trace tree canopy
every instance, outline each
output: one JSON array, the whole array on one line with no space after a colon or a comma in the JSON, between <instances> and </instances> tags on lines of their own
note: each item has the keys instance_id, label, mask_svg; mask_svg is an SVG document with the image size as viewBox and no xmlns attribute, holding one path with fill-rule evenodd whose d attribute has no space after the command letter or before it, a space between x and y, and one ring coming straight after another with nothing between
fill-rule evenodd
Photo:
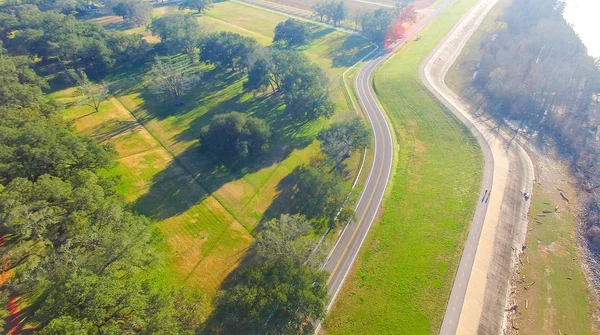
<instances>
[{"instance_id":1,"label":"tree canopy","mask_svg":"<svg viewBox=\"0 0 600 335\"><path fill-rule=\"evenodd\" d=\"M236 279L232 287L219 293L215 303L216 317L219 321L219 327L226 333L269 334L313 334L311 319L321 319L324 315L327 296L326 283L327 274L324 270L314 271L302 264L298 265L288 258L282 258L272 262L263 262L251 268L242 271Z\"/></svg>"},{"instance_id":2,"label":"tree canopy","mask_svg":"<svg viewBox=\"0 0 600 335\"><path fill-rule=\"evenodd\" d=\"M361 21L363 35L373 42L378 44L382 44L385 40L388 32L392 26L395 20L394 14L390 10L381 8L376 10L368 12L362 17L362 23Z\"/></svg>"},{"instance_id":3,"label":"tree canopy","mask_svg":"<svg viewBox=\"0 0 600 335\"><path fill-rule=\"evenodd\" d=\"M164 100L168 98L175 99L175 104L182 107L183 103L182 97L186 93L199 81L201 75L188 71L184 71L169 57L166 61L162 61L160 58L156 58L149 75L150 81L151 79L150 91L159 97Z\"/></svg>"},{"instance_id":4,"label":"tree canopy","mask_svg":"<svg viewBox=\"0 0 600 335\"><path fill-rule=\"evenodd\" d=\"M58 63L59 67L64 70L66 75L70 69L78 72L85 71L88 76L98 79L115 66L121 64L116 61L126 61L134 58L139 60L147 55L147 44L139 35L127 36L110 33L105 30L99 25L84 21L79 21L72 15L67 16L53 11L42 12L36 6L28 5L0 6L0 17L7 17L6 21L0 24L0 38L11 56L23 55L32 58L40 58L43 64Z\"/></svg>"},{"instance_id":5,"label":"tree canopy","mask_svg":"<svg viewBox=\"0 0 600 335\"><path fill-rule=\"evenodd\" d=\"M120 2L113 7L113 10L116 15L121 16L125 20L130 22L137 26L141 26L147 24L150 20L152 13L153 9L152 5L149 1L139 0L126 0Z\"/></svg>"},{"instance_id":6,"label":"tree canopy","mask_svg":"<svg viewBox=\"0 0 600 335\"><path fill-rule=\"evenodd\" d=\"M317 242L310 235L313 230L311 223L303 215L293 215L283 214L277 219L273 219L263 224L260 228L255 244L255 248L258 254L262 259L273 260L284 258L288 258L297 264L304 264L315 247Z\"/></svg>"},{"instance_id":7,"label":"tree canopy","mask_svg":"<svg viewBox=\"0 0 600 335\"><path fill-rule=\"evenodd\" d=\"M236 33L226 32L222 31L220 32L211 34L204 39L200 46L200 60L206 62L213 64L222 68L228 68L233 71L240 70L249 66L251 56L255 49L260 48L255 39L249 38Z\"/></svg>"},{"instance_id":8,"label":"tree canopy","mask_svg":"<svg viewBox=\"0 0 600 335\"><path fill-rule=\"evenodd\" d=\"M294 19L289 19L280 23L275 27L273 43L284 43L289 46L299 46L307 44L310 40L311 34L310 30L307 24L306 24Z\"/></svg>"},{"instance_id":9,"label":"tree canopy","mask_svg":"<svg viewBox=\"0 0 600 335\"><path fill-rule=\"evenodd\" d=\"M199 14L204 12L209 9L212 4L213 0L185 0L180 3L179 8L184 9L189 9L194 10Z\"/></svg>"},{"instance_id":10,"label":"tree canopy","mask_svg":"<svg viewBox=\"0 0 600 335\"><path fill-rule=\"evenodd\" d=\"M160 37L161 41L170 53L182 53L188 56L190 62L194 63L198 48L203 36L203 31L198 22L191 14L185 14L173 13L158 17L153 19L150 28L151 33Z\"/></svg>"},{"instance_id":11,"label":"tree canopy","mask_svg":"<svg viewBox=\"0 0 600 335\"><path fill-rule=\"evenodd\" d=\"M214 116L209 125L205 127L201 130L200 139L202 147L208 150L227 163L231 163L243 158L255 158L269 148L271 133L269 127L263 120L240 113L234 112Z\"/></svg>"},{"instance_id":12,"label":"tree canopy","mask_svg":"<svg viewBox=\"0 0 600 335\"><path fill-rule=\"evenodd\" d=\"M58 65L62 72L77 81L87 77L82 71L95 73L104 56L113 62L120 58L136 57L134 50L141 45L137 37L111 36L97 25L78 22L74 18L51 11L42 12L35 6L10 4L0 7L0 17L10 18L0 23L3 42L7 49L0 47L0 235L3 244L1 257L2 271L11 271L0 295L2 306L8 297L27 297L27 326L39 334L118 334L135 333L194 334L203 321L202 297L156 281L148 270L155 266L158 254L153 241L155 232L147 219L131 212L122 197L115 192L118 176L107 177L104 169L111 167L114 159L112 149L91 138L75 133L57 112L59 105L43 95L42 90L48 86L35 72L29 59L41 58L40 62L45 66ZM87 88L91 89L96 86L86 81ZM9 39L6 31L13 32ZM2 309L0 316L8 314Z\"/></svg>"},{"instance_id":13,"label":"tree canopy","mask_svg":"<svg viewBox=\"0 0 600 335\"><path fill-rule=\"evenodd\" d=\"M343 1L337 1L333 0L326 2L318 2L312 7L313 11L313 15L317 17L321 21L332 22L334 26L336 26L347 17L347 12L346 7Z\"/></svg>"},{"instance_id":14,"label":"tree canopy","mask_svg":"<svg viewBox=\"0 0 600 335\"><path fill-rule=\"evenodd\" d=\"M369 145L370 133L361 119L358 118L334 124L329 128L320 132L317 138L321 141L321 150L336 163L336 168L341 169L344 160L350 157L351 153L355 150L362 149Z\"/></svg>"}]
</instances>

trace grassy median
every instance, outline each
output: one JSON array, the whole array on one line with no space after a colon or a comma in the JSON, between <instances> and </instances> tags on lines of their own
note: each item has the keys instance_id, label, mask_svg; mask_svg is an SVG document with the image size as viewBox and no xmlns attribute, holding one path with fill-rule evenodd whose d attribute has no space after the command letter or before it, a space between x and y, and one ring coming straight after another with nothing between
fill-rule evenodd
<instances>
[{"instance_id":1,"label":"grassy median","mask_svg":"<svg viewBox=\"0 0 600 335\"><path fill-rule=\"evenodd\" d=\"M381 221L372 228L349 278L325 323L325 328L329 334L359 334L368 329L368 333L432 334L438 332L475 205L482 176L483 159L481 151L475 140L459 121L433 97L421 83L418 73L419 65L476 0L460 0L453 3L423 31L421 41L410 43L400 50L379 69L375 77L375 90L393 125L398 143L393 183L389 184Z\"/></svg>"}]
</instances>

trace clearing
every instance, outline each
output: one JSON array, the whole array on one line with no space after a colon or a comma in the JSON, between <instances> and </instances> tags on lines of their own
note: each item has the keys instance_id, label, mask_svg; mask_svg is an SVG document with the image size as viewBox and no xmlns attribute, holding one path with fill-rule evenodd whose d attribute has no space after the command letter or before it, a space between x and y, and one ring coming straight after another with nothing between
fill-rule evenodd
<instances>
[{"instance_id":1,"label":"clearing","mask_svg":"<svg viewBox=\"0 0 600 335\"><path fill-rule=\"evenodd\" d=\"M381 222L373 227L364 245L353 271L324 324L328 334L357 334L368 328L371 333L433 334L438 332L477 198L482 175L483 156L479 147L466 128L427 91L420 81L418 73L420 63L477 0L461 0L453 3L421 32L422 39L418 42L411 42L402 48L377 71L375 78L375 90L393 125L399 143L393 182L383 206Z\"/></svg>"},{"instance_id":2,"label":"clearing","mask_svg":"<svg viewBox=\"0 0 600 335\"><path fill-rule=\"evenodd\" d=\"M254 95L243 92L244 73L223 72L204 64L190 65L184 56L177 57L178 64L203 73L201 84L184 97L185 105L181 108L157 100L146 90L150 79L146 77L150 63L119 70L106 78L114 96L102 103L99 113L92 113L90 108L69 104L64 117L73 121L77 130L114 145L118 153L119 164L112 173L118 172L123 176L119 190L139 213L146 215L157 222L162 248L169 254L157 271L157 279L187 284L201 289L210 300L223 281L239 264L253 240L252 232L260 221L286 211L285 201L277 201L282 180L297 167L320 156L319 143L313 139L315 134L329 123L356 116L342 85L342 73L372 48L362 38L319 26L313 26L315 39L301 50L324 70L330 79L333 98L337 106L337 114L330 120L320 120L302 125L291 124L281 117L282 102L269 94ZM245 112L265 119L274 131L273 150L257 163L241 171L233 171L220 167L213 158L198 150L198 133L213 115L232 111ZM208 31L225 30L256 38L263 45L270 44L275 26L288 18L235 2L216 3L204 16L197 18ZM110 29L145 34L147 41L156 42L155 38L138 28L128 29L117 16L92 19ZM347 181L351 183L359 168L361 152L349 159ZM77 99L72 88L53 93L52 97L68 104ZM179 10L173 6L155 7L155 16Z\"/></svg>"}]
</instances>

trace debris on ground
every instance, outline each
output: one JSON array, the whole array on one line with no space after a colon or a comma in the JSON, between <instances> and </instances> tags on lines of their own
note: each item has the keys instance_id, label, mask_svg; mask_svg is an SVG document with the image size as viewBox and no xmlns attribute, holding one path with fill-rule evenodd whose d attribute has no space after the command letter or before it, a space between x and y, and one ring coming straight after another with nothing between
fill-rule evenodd
<instances>
[{"instance_id":1,"label":"debris on ground","mask_svg":"<svg viewBox=\"0 0 600 335\"><path fill-rule=\"evenodd\" d=\"M560 194L563 199L568 203L569 203L569 198L564 194L565 193L561 191Z\"/></svg>"}]
</instances>

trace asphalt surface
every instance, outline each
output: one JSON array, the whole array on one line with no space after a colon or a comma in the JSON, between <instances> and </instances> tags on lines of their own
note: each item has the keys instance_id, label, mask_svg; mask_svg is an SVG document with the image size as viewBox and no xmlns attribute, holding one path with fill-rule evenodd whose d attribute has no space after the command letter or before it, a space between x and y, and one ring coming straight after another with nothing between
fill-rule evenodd
<instances>
[{"instance_id":1,"label":"asphalt surface","mask_svg":"<svg viewBox=\"0 0 600 335\"><path fill-rule=\"evenodd\" d=\"M391 135L391 130L383 111L373 93L372 86L374 72L392 53L396 49L415 39L417 33L450 4L453 0L446 0L409 30L402 39L395 42L386 50L381 51L364 64L357 74L355 80L355 91L361 106L368 118L373 130L374 142L374 157L368 178L356 207L357 220L349 223L342 232L325 263L324 268L331 274L328 283L328 293L331 298L327 311L331 309L343 285L374 220L377 215L391 173L395 144Z\"/></svg>"}]
</instances>

